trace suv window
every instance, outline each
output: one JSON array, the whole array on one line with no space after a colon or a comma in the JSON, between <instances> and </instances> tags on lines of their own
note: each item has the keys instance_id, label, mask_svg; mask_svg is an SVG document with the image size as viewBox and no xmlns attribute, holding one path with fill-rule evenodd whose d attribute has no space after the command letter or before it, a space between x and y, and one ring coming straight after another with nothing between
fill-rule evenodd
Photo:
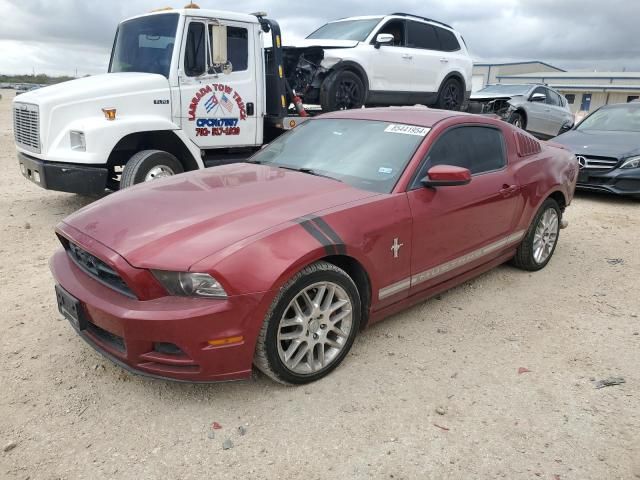
<instances>
[{"instance_id":1,"label":"suv window","mask_svg":"<svg viewBox=\"0 0 640 480\"><path fill-rule=\"evenodd\" d=\"M491 127L477 126L462 126L451 129L445 132L429 150L413 183L413 188L421 187L420 180L424 178L431 167L438 165L451 165L469 169L473 175L502 169L506 164L506 154L503 136L500 130Z\"/></svg>"},{"instance_id":2,"label":"suv window","mask_svg":"<svg viewBox=\"0 0 640 480\"><path fill-rule=\"evenodd\" d=\"M434 27L428 24L412 21L408 21L408 39L407 46L411 48L419 48L433 50L440 50L440 43Z\"/></svg>"},{"instance_id":3,"label":"suv window","mask_svg":"<svg viewBox=\"0 0 640 480\"><path fill-rule=\"evenodd\" d=\"M454 33L450 31L443 28L438 27L434 27L437 33L438 37L440 41L440 49L444 51L450 51L448 52L457 51L461 49L460 45Z\"/></svg>"},{"instance_id":4,"label":"suv window","mask_svg":"<svg viewBox=\"0 0 640 480\"><path fill-rule=\"evenodd\" d=\"M248 68L248 30L244 28L228 26L227 29L227 60L231 63L233 72L240 71L246 71ZM213 52L213 32L212 25L209 25L209 38L210 52Z\"/></svg>"},{"instance_id":5,"label":"suv window","mask_svg":"<svg viewBox=\"0 0 640 480\"><path fill-rule=\"evenodd\" d=\"M196 22L190 22L188 30L185 49L184 64L184 68L186 76L197 76L205 73L206 58L205 41L205 27L204 23Z\"/></svg>"},{"instance_id":6,"label":"suv window","mask_svg":"<svg viewBox=\"0 0 640 480\"><path fill-rule=\"evenodd\" d=\"M383 33L390 34L394 36L394 41L393 46L406 46L405 24L405 20L396 19L392 19L385 24L377 33L376 36Z\"/></svg>"}]
</instances>

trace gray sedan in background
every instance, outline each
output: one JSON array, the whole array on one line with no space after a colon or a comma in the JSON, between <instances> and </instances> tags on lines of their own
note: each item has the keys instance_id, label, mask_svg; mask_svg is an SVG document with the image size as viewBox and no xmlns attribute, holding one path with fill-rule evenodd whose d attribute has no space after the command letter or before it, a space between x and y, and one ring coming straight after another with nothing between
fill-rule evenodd
<instances>
[{"instance_id":1,"label":"gray sedan in background","mask_svg":"<svg viewBox=\"0 0 640 480\"><path fill-rule=\"evenodd\" d=\"M542 139L549 139L572 128L574 121L574 117L568 105L566 98L553 89L545 85L535 84L491 84L472 94L468 109L468 113L494 114L506 121Z\"/></svg>"}]
</instances>

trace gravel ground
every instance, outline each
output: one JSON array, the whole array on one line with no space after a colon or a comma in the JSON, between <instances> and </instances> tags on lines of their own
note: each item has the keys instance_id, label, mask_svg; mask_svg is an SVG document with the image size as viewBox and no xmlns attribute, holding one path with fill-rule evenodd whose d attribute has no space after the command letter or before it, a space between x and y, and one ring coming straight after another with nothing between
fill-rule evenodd
<instances>
[{"instance_id":1,"label":"gravel ground","mask_svg":"<svg viewBox=\"0 0 640 480\"><path fill-rule=\"evenodd\" d=\"M208 385L177 384L130 375L101 357L79 339L57 312L47 260L58 246L53 230L54 224L92 199L41 190L20 177L11 133L10 92L2 91L0 110L0 217L0 296L0 479L150 478L383 478L640 479L640 302L638 293L640 266L640 203L612 197L580 194L568 211L569 228L563 231L554 258L546 269L534 275L504 266L374 326L360 335L344 364L324 380L306 387L286 388L258 375L253 381ZM626 379L623 385L595 389L595 381L614 376ZM212 422L218 422L223 428L212 431ZM234 447L222 449L228 438Z\"/></svg>"}]
</instances>

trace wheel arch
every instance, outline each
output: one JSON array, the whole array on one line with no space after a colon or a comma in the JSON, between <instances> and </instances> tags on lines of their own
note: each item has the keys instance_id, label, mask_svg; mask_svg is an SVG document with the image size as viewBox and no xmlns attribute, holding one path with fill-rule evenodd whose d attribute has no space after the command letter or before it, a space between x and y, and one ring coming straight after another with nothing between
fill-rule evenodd
<instances>
[{"instance_id":1,"label":"wheel arch","mask_svg":"<svg viewBox=\"0 0 640 480\"><path fill-rule=\"evenodd\" d=\"M562 213L564 213L565 209L567 205L567 200L563 192L559 190L556 190L552 192L542 201L544 202L547 198L551 198L555 200L558 204Z\"/></svg>"},{"instance_id":2,"label":"wheel arch","mask_svg":"<svg viewBox=\"0 0 640 480\"><path fill-rule=\"evenodd\" d=\"M365 88L365 102L368 95L370 89L369 80L368 76L364 68L358 63L354 61L350 60L344 60L332 67L325 78L326 78L334 72L345 71L349 71L356 74L361 80Z\"/></svg>"},{"instance_id":3,"label":"wheel arch","mask_svg":"<svg viewBox=\"0 0 640 480\"><path fill-rule=\"evenodd\" d=\"M109 155L107 162L107 167L112 168L118 166L124 166L131 156L139 151L154 149L166 151L174 155L181 163L186 171L196 170L202 168L202 164L196 160L194 154L176 132L169 130L157 130L153 131L146 131L131 133L121 138L113 148Z\"/></svg>"},{"instance_id":4,"label":"wheel arch","mask_svg":"<svg viewBox=\"0 0 640 480\"><path fill-rule=\"evenodd\" d=\"M467 90L466 82L462 73L457 71L452 71L447 74L440 83L438 91L438 95L439 95L443 87L448 80L453 79L459 81L462 86L464 92L468 91Z\"/></svg>"}]
</instances>

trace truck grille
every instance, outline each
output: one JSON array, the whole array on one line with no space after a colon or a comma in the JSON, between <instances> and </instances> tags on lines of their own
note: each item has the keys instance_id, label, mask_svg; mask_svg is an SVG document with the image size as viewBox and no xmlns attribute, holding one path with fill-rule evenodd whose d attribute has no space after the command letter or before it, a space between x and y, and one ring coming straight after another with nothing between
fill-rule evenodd
<instances>
[{"instance_id":1,"label":"truck grille","mask_svg":"<svg viewBox=\"0 0 640 480\"><path fill-rule=\"evenodd\" d=\"M598 170L609 170L615 167L619 161L618 159L609 157L588 156L577 156L581 169Z\"/></svg>"},{"instance_id":2,"label":"truck grille","mask_svg":"<svg viewBox=\"0 0 640 480\"><path fill-rule=\"evenodd\" d=\"M64 242L66 250L71 258L85 273L104 284L125 295L135 298L134 294L118 274L118 273L101 260L71 242Z\"/></svg>"},{"instance_id":3,"label":"truck grille","mask_svg":"<svg viewBox=\"0 0 640 480\"><path fill-rule=\"evenodd\" d=\"M39 118L39 111L36 105L21 103L15 103L13 115L14 123L14 130L15 142L21 147L31 152L40 153Z\"/></svg>"}]
</instances>

